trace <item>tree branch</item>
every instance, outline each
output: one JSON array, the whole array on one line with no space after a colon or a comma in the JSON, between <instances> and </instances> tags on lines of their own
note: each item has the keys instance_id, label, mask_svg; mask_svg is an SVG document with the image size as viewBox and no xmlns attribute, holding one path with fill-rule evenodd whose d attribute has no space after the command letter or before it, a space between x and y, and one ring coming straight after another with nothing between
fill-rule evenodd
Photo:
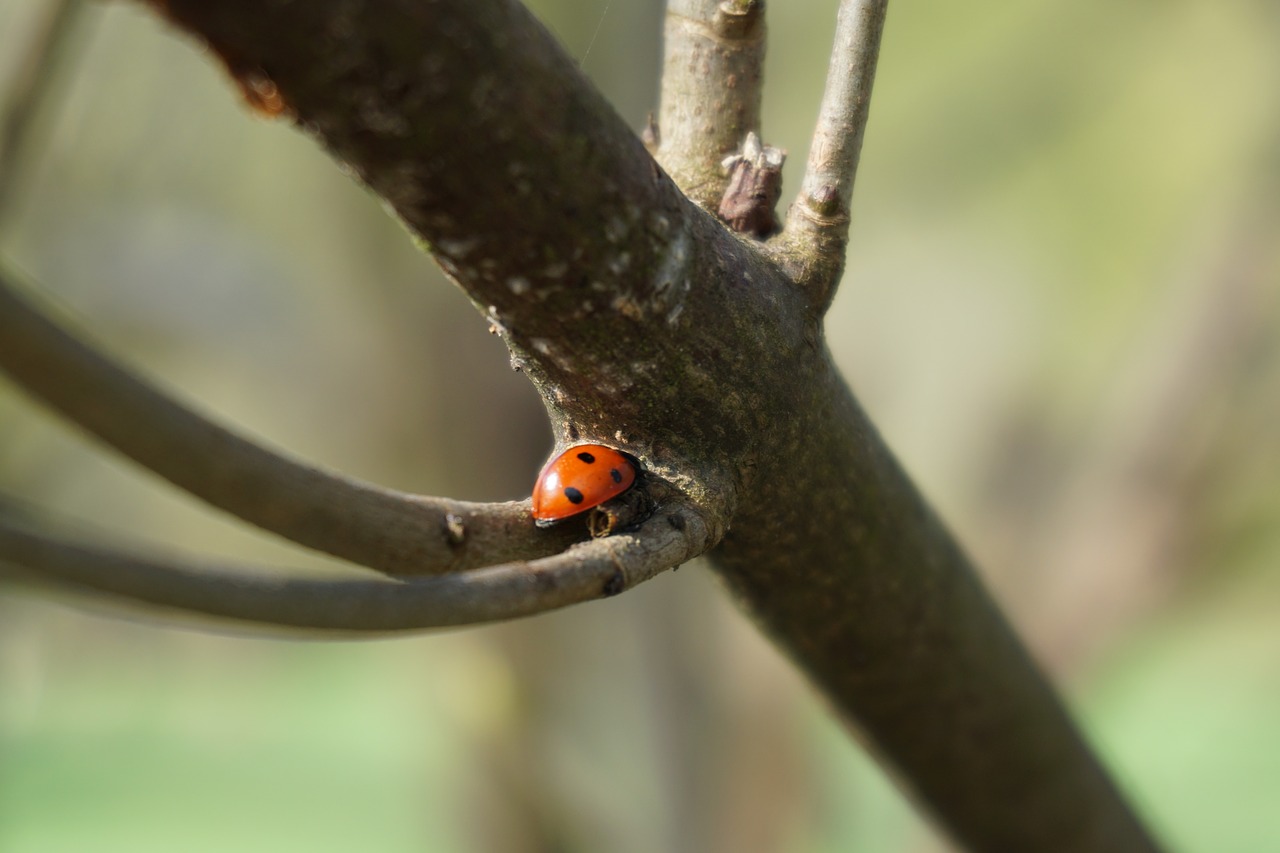
<instances>
[{"instance_id":1,"label":"tree branch","mask_svg":"<svg viewBox=\"0 0 1280 853\"><path fill-rule=\"evenodd\" d=\"M203 38L259 100L296 118L386 199L498 328L545 398L559 440L599 439L635 454L649 477L675 485L714 544L733 521L732 531L710 557L745 605L949 830L973 850L1146 851L1155 847L980 584L960 549L911 484L844 385L820 339L820 310L831 292L795 286L816 271L839 269L835 255L807 255L785 270L683 197L545 31L518 3L496 0L424 3L407 0L322 0L267 4L246 0L156 0L156 5ZM843 241L847 223L814 231L813 247ZM833 197L847 199L849 187L836 183Z\"/></svg>"},{"instance_id":2,"label":"tree branch","mask_svg":"<svg viewBox=\"0 0 1280 853\"><path fill-rule=\"evenodd\" d=\"M580 543L559 554L527 562L516 562L431 578L359 580L339 580L298 577L257 568L221 566L155 559L61 539L17 523L11 516L0 515L0 561L23 568L35 581L72 591L102 593L152 605L267 626L360 633L406 631L482 623L522 617L620 593L698 555L709 542L697 513L672 505L633 532Z\"/></svg>"},{"instance_id":3,"label":"tree branch","mask_svg":"<svg viewBox=\"0 0 1280 853\"><path fill-rule=\"evenodd\" d=\"M297 543L389 574L406 575L441 573L553 553L584 535L581 526L540 532L532 523L528 502L483 504L406 494L319 469L256 444L185 407L84 343L83 336L70 334L17 293L13 275L0 264L0 369L27 391L121 453L201 499L248 522Z\"/></svg>"},{"instance_id":4,"label":"tree branch","mask_svg":"<svg viewBox=\"0 0 1280 853\"><path fill-rule=\"evenodd\" d=\"M744 606L832 702L858 724L878 756L910 784L920 803L969 850L1050 853L1143 853L1157 848L1079 732L1062 703L1000 613L965 554L905 474L830 364L791 376L786 397L778 403L792 413L758 461L750 502L744 501L724 542L709 557Z\"/></svg>"},{"instance_id":5,"label":"tree branch","mask_svg":"<svg viewBox=\"0 0 1280 853\"><path fill-rule=\"evenodd\" d=\"M771 372L788 370L796 346L811 346L817 337L809 307L777 267L685 197L542 25L513 0L434 3L333 0L265 5L253 0L166 0L163 12L204 40L237 78L273 92L284 113L294 118L383 197L485 314L544 398L559 445L586 439L618 446L643 460L652 480L668 480L702 509L714 529L723 531L742 483L738 460L759 437L749 398L769 394ZM731 418L708 416L726 405L726 387L739 411ZM742 272L761 298L742 300ZM465 126L470 144L458 145L457 129Z\"/></svg>"},{"instance_id":6,"label":"tree branch","mask_svg":"<svg viewBox=\"0 0 1280 853\"><path fill-rule=\"evenodd\" d=\"M708 210L716 211L728 182L721 162L742 146L748 132L760 133L765 35L764 0L672 0L668 3L664 33L664 58L658 127L660 142L656 156L688 196Z\"/></svg>"},{"instance_id":7,"label":"tree branch","mask_svg":"<svg viewBox=\"0 0 1280 853\"><path fill-rule=\"evenodd\" d=\"M78 20L85 7L84 0L60 0L48 6L23 58L18 64L6 98L2 100L4 111L0 118L0 228L4 223L16 195L20 172L21 154L27 149L41 104L55 80L57 67L65 55Z\"/></svg>"},{"instance_id":8,"label":"tree branch","mask_svg":"<svg viewBox=\"0 0 1280 853\"><path fill-rule=\"evenodd\" d=\"M798 283L810 292L815 307L822 312L829 306L843 270L850 221L851 199L869 108L888 0L842 0L838 13L835 37L829 70L801 190L789 212L778 250L793 269Z\"/></svg>"}]
</instances>

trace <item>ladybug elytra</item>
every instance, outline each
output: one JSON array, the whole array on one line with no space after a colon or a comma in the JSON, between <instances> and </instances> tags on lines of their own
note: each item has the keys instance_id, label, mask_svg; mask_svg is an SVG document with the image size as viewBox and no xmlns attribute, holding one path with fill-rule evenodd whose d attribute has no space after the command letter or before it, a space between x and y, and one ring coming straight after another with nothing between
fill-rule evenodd
<instances>
[{"instance_id":1,"label":"ladybug elytra","mask_svg":"<svg viewBox=\"0 0 1280 853\"><path fill-rule=\"evenodd\" d=\"M546 465L536 481L532 497L532 512L537 526L545 527L599 505L623 493L634 484L637 475L636 466L630 458L618 450L603 445L585 444L570 448L554 458Z\"/></svg>"}]
</instances>

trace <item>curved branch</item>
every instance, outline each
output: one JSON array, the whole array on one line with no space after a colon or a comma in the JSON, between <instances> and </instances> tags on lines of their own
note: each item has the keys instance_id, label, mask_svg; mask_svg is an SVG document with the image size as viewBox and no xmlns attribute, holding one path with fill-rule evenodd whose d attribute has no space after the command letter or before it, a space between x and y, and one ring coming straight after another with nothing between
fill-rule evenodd
<instances>
[{"instance_id":1,"label":"curved branch","mask_svg":"<svg viewBox=\"0 0 1280 853\"><path fill-rule=\"evenodd\" d=\"M513 619L615 595L697 556L711 542L699 515L684 506L670 506L635 531L581 543L553 556L429 578L401 579L337 580L290 576L245 568L185 563L144 557L92 545L74 543L15 522L11 516L0 515L0 560L21 568L38 582L73 591L105 594L151 605L273 627L360 633L411 631Z\"/></svg>"},{"instance_id":2,"label":"curved branch","mask_svg":"<svg viewBox=\"0 0 1280 853\"><path fill-rule=\"evenodd\" d=\"M765 36L764 2L760 0L669 0L664 30L664 65L661 82L658 159L688 196L708 210L716 211L728 181L721 162L740 148L749 132L760 132Z\"/></svg>"},{"instance_id":3,"label":"curved branch","mask_svg":"<svg viewBox=\"0 0 1280 853\"><path fill-rule=\"evenodd\" d=\"M808 290L816 307L823 311L829 306L843 268L850 220L851 198L866 125L888 0L842 0L837 17L836 31L827 80L800 193L789 211L779 251L791 256L798 282Z\"/></svg>"},{"instance_id":4,"label":"curved branch","mask_svg":"<svg viewBox=\"0 0 1280 853\"><path fill-rule=\"evenodd\" d=\"M302 545L393 575L435 574L554 553L584 535L581 526L542 532L534 527L527 502L474 503L402 493L317 468L254 443L187 408L86 344L82 336L70 334L18 293L10 271L0 265L0 368L25 390L123 454L199 498L250 523Z\"/></svg>"}]
</instances>

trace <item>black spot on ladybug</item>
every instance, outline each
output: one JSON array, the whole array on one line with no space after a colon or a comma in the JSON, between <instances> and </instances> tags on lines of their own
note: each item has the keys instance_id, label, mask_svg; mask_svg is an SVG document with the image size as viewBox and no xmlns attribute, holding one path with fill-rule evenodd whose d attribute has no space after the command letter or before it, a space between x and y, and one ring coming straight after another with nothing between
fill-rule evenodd
<instances>
[{"instance_id":1,"label":"black spot on ladybug","mask_svg":"<svg viewBox=\"0 0 1280 853\"><path fill-rule=\"evenodd\" d=\"M595 461L595 456L589 452L583 451L576 454L578 459L587 464L593 464Z\"/></svg>"},{"instance_id":2,"label":"black spot on ladybug","mask_svg":"<svg viewBox=\"0 0 1280 853\"><path fill-rule=\"evenodd\" d=\"M616 468L610 468L610 475L614 483L621 483L623 479L621 472Z\"/></svg>"},{"instance_id":3,"label":"black spot on ladybug","mask_svg":"<svg viewBox=\"0 0 1280 853\"><path fill-rule=\"evenodd\" d=\"M572 504L580 504L584 500L584 496L582 492L576 488L570 486L564 489L564 495Z\"/></svg>"}]
</instances>

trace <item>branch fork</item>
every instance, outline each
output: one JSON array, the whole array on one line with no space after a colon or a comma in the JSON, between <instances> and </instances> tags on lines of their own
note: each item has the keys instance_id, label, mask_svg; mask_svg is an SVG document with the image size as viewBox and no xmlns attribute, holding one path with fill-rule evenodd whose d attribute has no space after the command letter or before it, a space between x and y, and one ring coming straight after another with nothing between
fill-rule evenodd
<instances>
[{"instance_id":1,"label":"branch fork","mask_svg":"<svg viewBox=\"0 0 1280 853\"><path fill-rule=\"evenodd\" d=\"M853 187L886 5L885 0L842 0L829 76L800 194L781 233L766 242L739 238L714 217L731 182L748 188L729 218L767 227L759 202L773 194L752 176L772 167L764 146L745 146L726 175L721 164L759 130L764 6L752 1L670 0L659 132L649 134L667 174L525 7L509 0L396 3L344 0L262 4L253 0L169 0L155 4L237 69L263 69L286 112L373 187L495 323L546 401L557 435L618 441L675 489L637 529L583 542L582 528L536 531L527 504L474 504L398 493L318 469L256 445L192 412L87 346L21 297L0 268L0 367L30 393L136 461L193 494L262 528L385 574L373 579L270 578L262 572L155 558L73 542L0 512L0 558L59 588L86 589L253 623L326 631L398 631L510 618L614 594L710 549L711 564L766 631L968 850L1149 851L1157 849L980 583L976 571L885 446L816 338L842 269Z\"/></svg>"},{"instance_id":2,"label":"branch fork","mask_svg":"<svg viewBox=\"0 0 1280 853\"><path fill-rule=\"evenodd\" d=\"M829 71L800 192L789 211L786 225L774 248L775 256L808 294L815 309L822 314L829 307L842 274L847 249L852 194L867 121L888 0L843 0L839 9Z\"/></svg>"}]
</instances>

